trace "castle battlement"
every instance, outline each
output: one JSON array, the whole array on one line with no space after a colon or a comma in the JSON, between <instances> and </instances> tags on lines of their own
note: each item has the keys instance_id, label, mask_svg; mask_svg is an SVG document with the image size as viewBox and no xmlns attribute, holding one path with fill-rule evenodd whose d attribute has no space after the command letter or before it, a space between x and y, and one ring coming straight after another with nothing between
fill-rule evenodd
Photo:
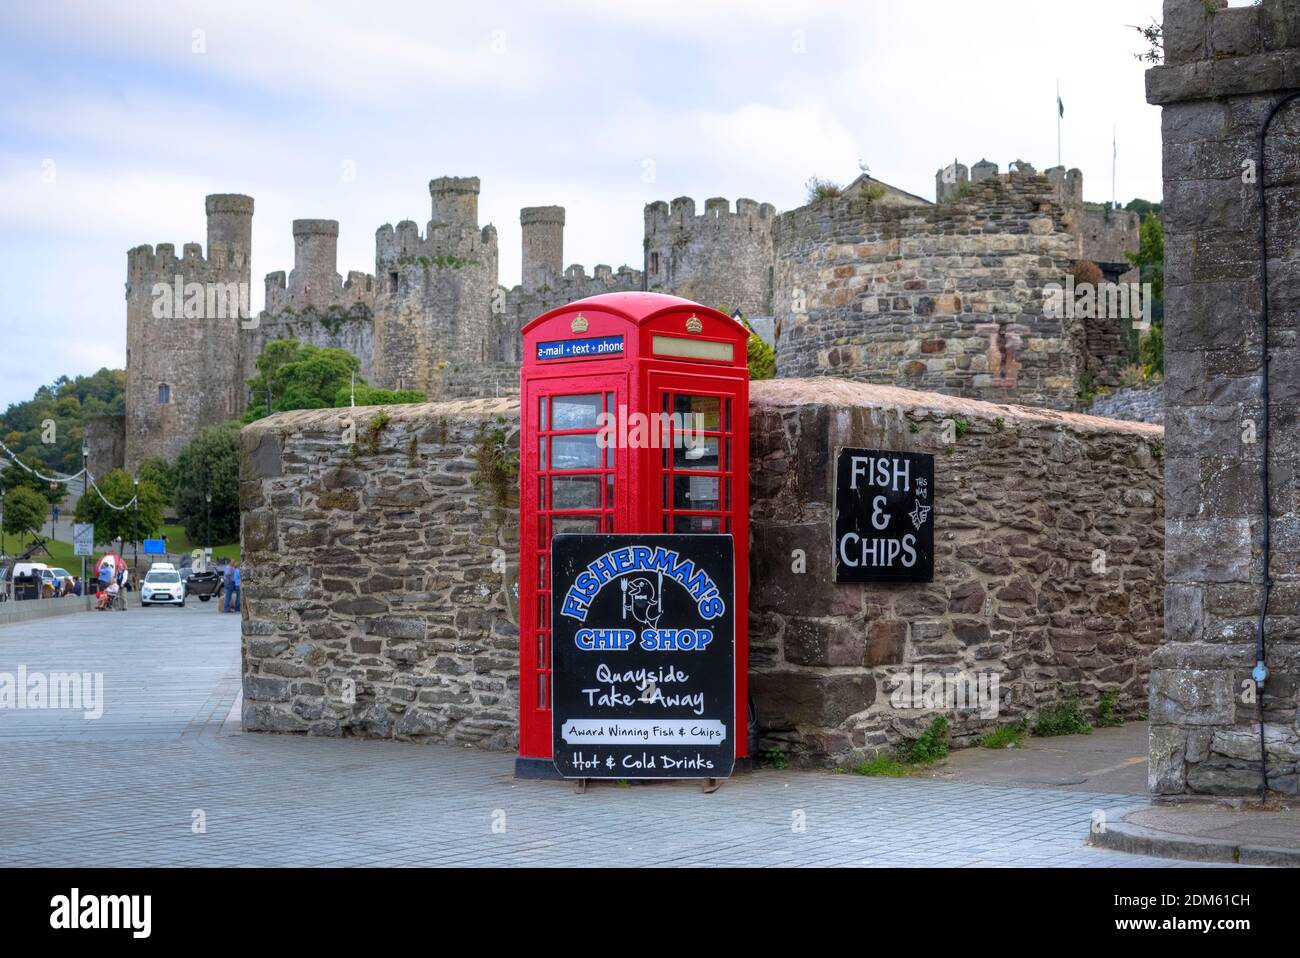
<instances>
[{"instance_id":1,"label":"castle battlement","mask_svg":"<svg viewBox=\"0 0 1300 958\"><path fill-rule=\"evenodd\" d=\"M671 204L655 200L644 207L645 232L647 236L665 229L689 230L706 227L717 229L732 228L747 231L769 229L776 215L776 208L771 203L762 203L746 198L737 199L734 213L727 198L715 197L705 200L703 213L697 215L695 201L691 197L683 196L672 199Z\"/></svg>"},{"instance_id":2,"label":"castle battlement","mask_svg":"<svg viewBox=\"0 0 1300 958\"><path fill-rule=\"evenodd\" d=\"M232 281L249 266L244 249L237 247L232 250L225 242L216 242L205 257L200 243L183 243L181 256L176 256L176 246L171 243L161 243L156 246L145 244L130 249L127 254L128 286L151 285L155 282L172 282L178 275L191 282Z\"/></svg>"},{"instance_id":3,"label":"castle battlement","mask_svg":"<svg viewBox=\"0 0 1300 958\"><path fill-rule=\"evenodd\" d=\"M497 245L497 230L492 224L482 227L430 222L423 236L414 220L403 220L394 227L387 223L376 231L376 272L414 266L434 267L447 265L447 260L476 259L488 255L495 257Z\"/></svg>"},{"instance_id":4,"label":"castle battlement","mask_svg":"<svg viewBox=\"0 0 1300 958\"><path fill-rule=\"evenodd\" d=\"M337 271L337 242L339 231L338 221L325 219L299 219L292 222L296 264L291 272L277 271L267 274L265 279L266 313L282 310L299 311L310 308L321 310L334 306L349 306L359 303L369 306L374 290L373 276L359 271L350 271L346 283Z\"/></svg>"}]
</instances>

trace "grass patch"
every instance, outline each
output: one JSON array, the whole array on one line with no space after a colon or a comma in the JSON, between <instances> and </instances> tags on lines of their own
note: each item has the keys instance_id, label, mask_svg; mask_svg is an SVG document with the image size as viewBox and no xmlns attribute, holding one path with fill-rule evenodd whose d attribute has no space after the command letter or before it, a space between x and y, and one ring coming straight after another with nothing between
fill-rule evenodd
<instances>
[{"instance_id":1,"label":"grass patch","mask_svg":"<svg viewBox=\"0 0 1300 958\"><path fill-rule=\"evenodd\" d=\"M1028 732L1023 723L1014 725L1002 726L986 734L979 739L978 743L981 748L994 749L1019 748Z\"/></svg>"},{"instance_id":2,"label":"grass patch","mask_svg":"<svg viewBox=\"0 0 1300 958\"><path fill-rule=\"evenodd\" d=\"M859 764L852 769L854 774L875 777L907 777L914 771L914 767L904 763L892 756L883 754Z\"/></svg>"},{"instance_id":3,"label":"grass patch","mask_svg":"<svg viewBox=\"0 0 1300 958\"><path fill-rule=\"evenodd\" d=\"M1116 713L1116 706L1119 692L1113 690L1102 693L1098 708L1097 727L1116 727L1123 725L1123 718Z\"/></svg>"},{"instance_id":4,"label":"grass patch","mask_svg":"<svg viewBox=\"0 0 1300 958\"><path fill-rule=\"evenodd\" d=\"M790 764L787 756L780 748L773 746L761 753L763 758L772 767L779 770L788 769Z\"/></svg>"},{"instance_id":5,"label":"grass patch","mask_svg":"<svg viewBox=\"0 0 1300 958\"><path fill-rule=\"evenodd\" d=\"M914 771L946 757L949 751L949 724L945 717L940 716L935 718L927 729L916 739L902 743L892 755L882 753L853 767L853 772L858 775L878 777L906 777Z\"/></svg>"},{"instance_id":6,"label":"grass patch","mask_svg":"<svg viewBox=\"0 0 1300 958\"><path fill-rule=\"evenodd\" d=\"M1063 694L1058 701L1042 709L1033 728L1033 735L1041 737L1050 737L1075 734L1090 734L1092 727L1082 713L1078 693L1073 691Z\"/></svg>"}]
</instances>

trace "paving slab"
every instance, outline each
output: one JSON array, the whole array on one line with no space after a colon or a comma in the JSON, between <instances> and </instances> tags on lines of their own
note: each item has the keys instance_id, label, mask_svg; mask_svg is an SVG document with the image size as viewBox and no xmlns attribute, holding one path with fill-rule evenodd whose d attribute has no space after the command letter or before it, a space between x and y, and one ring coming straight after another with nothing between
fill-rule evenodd
<instances>
[{"instance_id":1,"label":"paving slab","mask_svg":"<svg viewBox=\"0 0 1300 958\"><path fill-rule=\"evenodd\" d=\"M1093 827L1088 841L1091 845L1130 853L1195 861L1290 867L1300 867L1300 810L1287 806L1263 808L1250 802L1233 807L1213 803L1182 802L1174 804L1146 804L1105 810L1102 827Z\"/></svg>"},{"instance_id":2,"label":"paving slab","mask_svg":"<svg viewBox=\"0 0 1300 958\"><path fill-rule=\"evenodd\" d=\"M1125 793L934 780L885 780L819 771L763 770L729 780L712 796L690 782L626 788L598 782L579 795L569 783L515 780L512 754L400 742L243 733L233 715L239 691L239 618L193 602L185 609L132 609L16 624L0 630L0 670L68 670L103 674L104 708L97 720L71 709L0 710L0 866L88 866L565 865L656 866L927 866L1165 867L1175 863L1088 846L1083 839L1096 810L1133 802Z\"/></svg>"}]
</instances>

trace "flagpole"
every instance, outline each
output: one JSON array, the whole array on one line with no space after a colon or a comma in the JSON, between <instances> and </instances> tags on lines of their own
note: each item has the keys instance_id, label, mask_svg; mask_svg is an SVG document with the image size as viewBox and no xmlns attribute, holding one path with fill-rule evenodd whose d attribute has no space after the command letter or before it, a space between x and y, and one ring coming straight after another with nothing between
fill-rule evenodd
<instances>
[{"instance_id":1,"label":"flagpole","mask_svg":"<svg viewBox=\"0 0 1300 958\"><path fill-rule=\"evenodd\" d=\"M1061 133L1061 102L1059 84L1059 78L1056 83L1057 101L1057 112L1058 142L1058 166L1062 166Z\"/></svg>"},{"instance_id":2,"label":"flagpole","mask_svg":"<svg viewBox=\"0 0 1300 958\"><path fill-rule=\"evenodd\" d=\"M1112 175L1112 208L1117 209L1116 175L1117 155L1117 127L1113 125Z\"/></svg>"}]
</instances>

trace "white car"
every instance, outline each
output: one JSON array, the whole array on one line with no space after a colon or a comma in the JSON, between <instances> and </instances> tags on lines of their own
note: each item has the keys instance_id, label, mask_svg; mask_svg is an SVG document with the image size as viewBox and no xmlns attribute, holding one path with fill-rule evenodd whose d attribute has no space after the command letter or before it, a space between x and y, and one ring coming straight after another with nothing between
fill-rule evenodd
<instances>
[{"instance_id":1,"label":"white car","mask_svg":"<svg viewBox=\"0 0 1300 958\"><path fill-rule=\"evenodd\" d=\"M141 604L145 606L159 604L185 606L185 588L179 574L168 564L154 564L145 576L140 588Z\"/></svg>"}]
</instances>

